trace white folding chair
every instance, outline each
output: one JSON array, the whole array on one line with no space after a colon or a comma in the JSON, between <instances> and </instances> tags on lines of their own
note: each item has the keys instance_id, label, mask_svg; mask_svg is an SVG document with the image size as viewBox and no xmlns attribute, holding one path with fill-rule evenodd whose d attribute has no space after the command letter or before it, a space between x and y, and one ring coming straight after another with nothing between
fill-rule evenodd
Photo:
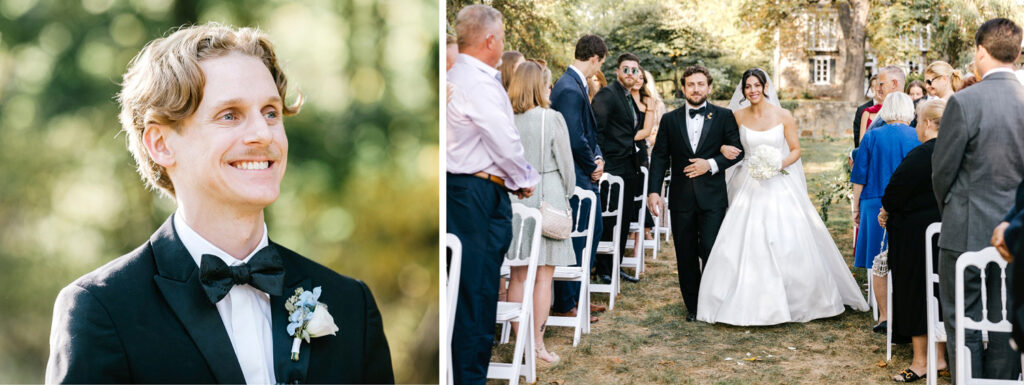
<instances>
[{"instance_id":1,"label":"white folding chair","mask_svg":"<svg viewBox=\"0 0 1024 385\"><path fill-rule=\"evenodd\" d=\"M513 217L513 238L504 263L517 259L528 259L527 277L524 283L522 303L498 301L496 323L519 322L514 351L511 363L490 362L486 378L506 379L511 384L518 384L521 375L526 377L526 383L536 382L536 369L535 344L533 332L533 294L540 251L541 231L541 216L539 210L531 208L519 203L512 203ZM523 374L523 364L527 368Z\"/></svg>"},{"instance_id":2,"label":"white folding chair","mask_svg":"<svg viewBox=\"0 0 1024 385\"><path fill-rule=\"evenodd\" d=\"M622 267L635 269L635 274L638 279L645 270L645 265L644 261L645 255L647 249L653 249L653 246L648 246L656 243L656 241L645 241L644 228L647 208L648 174L648 170L645 166L640 168L643 175L643 185L642 194L638 197L633 197L634 203L639 202L638 221L629 223L629 232L635 235L635 241L626 239L626 248L633 250L633 257L624 257L621 263Z\"/></svg>"},{"instance_id":3,"label":"white folding chair","mask_svg":"<svg viewBox=\"0 0 1024 385\"><path fill-rule=\"evenodd\" d=\"M1024 384L1020 379L1014 380L1003 380L972 378L971 351L966 345L965 340L966 329L979 330L983 332L997 332L1008 333L1012 332L1012 326L1008 318L1006 272L1007 263L992 246L976 252L967 252L957 257L955 275L955 306L956 368L956 383L961 385L974 384L994 385L1003 384ZM968 267L974 267L980 270L980 283L981 320L976 321L966 316L965 309L964 273ZM992 263L996 263L1000 270L1000 292L1001 298L1000 319L997 323L990 321L986 285L986 267Z\"/></svg>"},{"instance_id":4,"label":"white folding chair","mask_svg":"<svg viewBox=\"0 0 1024 385\"><path fill-rule=\"evenodd\" d=\"M664 179L664 180L661 190L661 197L665 205L661 213L655 217L655 239L658 240L661 235L664 235L663 240L659 240L656 245L661 243L659 242L668 242L671 234L671 217L668 208L669 195L671 180L671 174ZM656 249L653 259L657 259L658 249Z\"/></svg>"},{"instance_id":5,"label":"white folding chair","mask_svg":"<svg viewBox=\"0 0 1024 385\"><path fill-rule=\"evenodd\" d=\"M447 358L448 362L447 367L448 375L447 373L448 384L454 384L453 374L451 345L456 312L461 271L461 254L462 249L460 240L455 234L448 233L446 239L446 244L447 248L451 253L450 261L448 266L446 287L447 293L448 318L447 323Z\"/></svg>"},{"instance_id":6,"label":"white folding chair","mask_svg":"<svg viewBox=\"0 0 1024 385\"><path fill-rule=\"evenodd\" d=\"M573 230L571 234L573 238L583 237L586 242L582 252L580 266L556 266L553 280L560 281L580 282L579 299L577 303L577 313L576 317L558 316L548 316L547 326L574 327L573 347L577 346L583 333L590 334L590 263L597 203L594 192L575 187L574 195L579 204ZM589 206L589 213L587 222L583 223L583 209L585 200ZM580 230L585 226L585 230Z\"/></svg>"},{"instance_id":7,"label":"white folding chair","mask_svg":"<svg viewBox=\"0 0 1024 385\"><path fill-rule=\"evenodd\" d=\"M935 287L939 282L940 278L933 265L933 257L934 239L941 231L941 223L931 223L926 230L925 243L926 308L927 322L927 368L926 379L927 385L935 385L937 381L937 349L936 344L940 342L946 342L946 333L939 312L939 302L935 292Z\"/></svg>"},{"instance_id":8,"label":"white folding chair","mask_svg":"<svg viewBox=\"0 0 1024 385\"><path fill-rule=\"evenodd\" d=\"M886 294L887 300L887 313L889 318L887 322L886 331L886 360L887 362L891 360L893 343L892 342L893 333L892 332L893 323L892 308L892 288L893 274L891 270L887 275L887 290Z\"/></svg>"},{"instance_id":9,"label":"white folding chair","mask_svg":"<svg viewBox=\"0 0 1024 385\"><path fill-rule=\"evenodd\" d=\"M620 177L605 173L600 180L600 192L607 191L608 200L602 209L602 217L615 217L615 225L610 229L604 227L603 232L611 232L613 241L602 241L598 242L597 254L610 255L612 260L611 284L591 284L591 292L609 293L609 310L614 309L615 297L620 291L620 263L619 246L622 241L619 230L622 225L623 212L622 207L624 187L624 180Z\"/></svg>"}]
</instances>

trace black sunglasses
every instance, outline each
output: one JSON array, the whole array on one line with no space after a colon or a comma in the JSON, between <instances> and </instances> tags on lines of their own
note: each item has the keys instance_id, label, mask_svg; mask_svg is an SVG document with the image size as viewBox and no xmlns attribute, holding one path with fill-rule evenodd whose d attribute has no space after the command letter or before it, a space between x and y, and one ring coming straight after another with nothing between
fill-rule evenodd
<instances>
[{"instance_id":1,"label":"black sunglasses","mask_svg":"<svg viewBox=\"0 0 1024 385\"><path fill-rule=\"evenodd\" d=\"M640 73L640 69L636 67L625 67L621 69L623 73L628 75L629 74L638 74Z\"/></svg>"}]
</instances>

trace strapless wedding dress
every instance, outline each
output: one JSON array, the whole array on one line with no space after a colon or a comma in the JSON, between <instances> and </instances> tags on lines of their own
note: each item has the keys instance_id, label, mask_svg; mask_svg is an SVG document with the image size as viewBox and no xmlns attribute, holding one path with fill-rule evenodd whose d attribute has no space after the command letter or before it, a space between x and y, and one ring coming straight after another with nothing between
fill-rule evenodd
<instances>
[{"instance_id":1,"label":"strapless wedding dress","mask_svg":"<svg viewBox=\"0 0 1024 385\"><path fill-rule=\"evenodd\" d=\"M753 179L741 163L735 166L728 184L729 206L701 279L696 319L707 322L737 325L771 325L789 322L803 322L842 314L845 305L861 311L868 311L868 305L840 252L808 196L802 164L799 160L786 169L789 174L762 180ZM758 131L740 126L741 143L747 155L760 145L767 145L777 148L784 158L790 153L781 124L765 131Z\"/></svg>"}]
</instances>

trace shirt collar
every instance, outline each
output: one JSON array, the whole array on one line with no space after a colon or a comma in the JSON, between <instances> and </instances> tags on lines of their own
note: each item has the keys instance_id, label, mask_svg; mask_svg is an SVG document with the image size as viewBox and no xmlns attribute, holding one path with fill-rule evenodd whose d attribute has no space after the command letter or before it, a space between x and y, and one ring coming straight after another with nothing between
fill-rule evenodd
<instances>
[{"instance_id":1,"label":"shirt collar","mask_svg":"<svg viewBox=\"0 0 1024 385\"><path fill-rule=\"evenodd\" d=\"M582 71L572 65L571 64L568 68L574 71L580 79L586 88L587 87L589 90L589 85L587 80Z\"/></svg>"},{"instance_id":2,"label":"shirt collar","mask_svg":"<svg viewBox=\"0 0 1024 385\"><path fill-rule=\"evenodd\" d=\"M490 66L476 58L467 54L462 54L460 53L457 57L456 62L463 62L487 74L488 77L498 79L500 72L495 68Z\"/></svg>"},{"instance_id":3,"label":"shirt collar","mask_svg":"<svg viewBox=\"0 0 1024 385\"><path fill-rule=\"evenodd\" d=\"M999 67L990 70L983 75L982 78L983 79L995 73L1002 72L1012 73L1013 71L1014 70L1007 68L1003 67Z\"/></svg>"},{"instance_id":4,"label":"shirt collar","mask_svg":"<svg viewBox=\"0 0 1024 385\"><path fill-rule=\"evenodd\" d=\"M266 224L263 222L263 232L262 237L257 247L243 260L239 260L231 256L226 252L211 243L196 232L185 222L182 216L175 213L173 217L174 228L179 238L186 248L197 265L200 266L202 254L211 254L216 256L222 260L229 266L237 265L248 262L258 251L269 245L269 241L268 237Z\"/></svg>"}]
</instances>

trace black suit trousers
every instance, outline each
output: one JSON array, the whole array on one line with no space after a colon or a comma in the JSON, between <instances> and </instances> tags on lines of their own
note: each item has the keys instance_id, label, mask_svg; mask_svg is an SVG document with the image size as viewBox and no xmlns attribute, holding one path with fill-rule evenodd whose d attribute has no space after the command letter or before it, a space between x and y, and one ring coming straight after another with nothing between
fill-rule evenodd
<instances>
[{"instance_id":1,"label":"black suit trousers","mask_svg":"<svg viewBox=\"0 0 1024 385\"><path fill-rule=\"evenodd\" d=\"M623 177L624 187L622 194L622 221L618 232L620 241L618 247L620 262L626 247L626 240L628 236L630 222L635 221L638 216L639 206L634 204L634 197L642 191L643 175L635 172L627 172L617 176ZM613 263L609 255L598 255L595 266L598 275L611 275ZM616 217L603 217L603 224L604 231L601 238L602 241L609 241L613 240ZM616 202L608 203L609 197L618 199L618 192L611 192L601 191L601 197L604 201L602 207L607 207L610 211L614 211Z\"/></svg>"},{"instance_id":2,"label":"black suit trousers","mask_svg":"<svg viewBox=\"0 0 1024 385\"><path fill-rule=\"evenodd\" d=\"M676 255L679 284L686 308L692 314L696 314L698 294L703 267L707 264L709 254L716 240L720 227L725 215L727 207L705 210L698 208L694 210L671 210L672 226Z\"/></svg>"},{"instance_id":3,"label":"black suit trousers","mask_svg":"<svg viewBox=\"0 0 1024 385\"><path fill-rule=\"evenodd\" d=\"M454 381L459 384L484 384L493 346L500 267L512 239L512 216L509 194L494 183L474 176L447 174L447 227L449 232L458 236L462 244L461 276L451 349Z\"/></svg>"}]
</instances>

